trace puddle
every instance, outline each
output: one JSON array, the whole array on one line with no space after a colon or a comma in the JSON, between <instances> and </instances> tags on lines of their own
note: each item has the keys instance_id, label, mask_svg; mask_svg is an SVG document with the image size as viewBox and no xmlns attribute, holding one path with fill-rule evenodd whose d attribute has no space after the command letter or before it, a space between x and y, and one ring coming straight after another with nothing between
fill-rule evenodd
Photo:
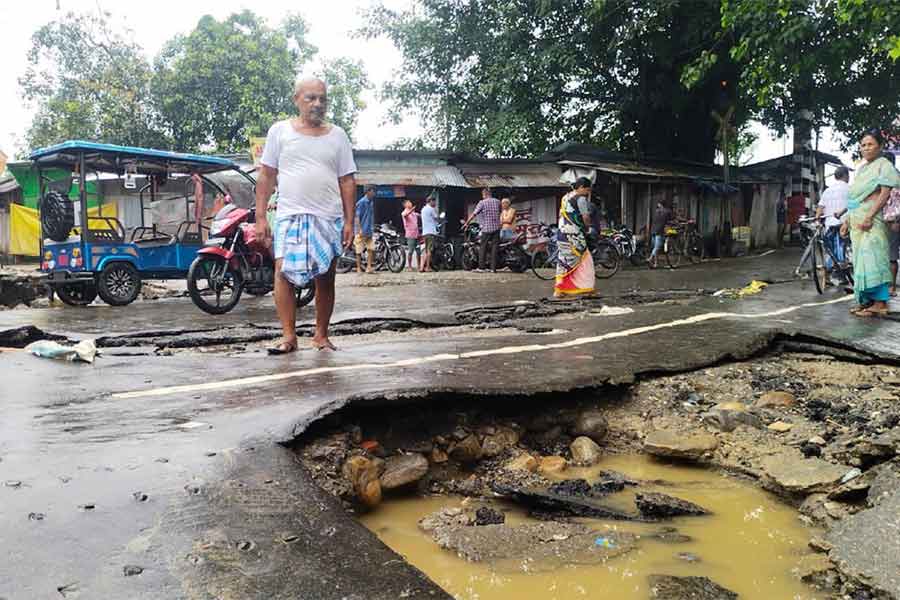
<instances>
[{"instance_id":1,"label":"puddle","mask_svg":"<svg viewBox=\"0 0 900 600\"><path fill-rule=\"evenodd\" d=\"M751 484L706 470L661 464L643 456L611 456L592 469L568 469L566 477L593 480L600 469L617 470L639 480L664 480L667 484L642 486L642 490L660 491L698 504L715 513L708 517L679 518L659 524L639 524L587 519L577 520L599 530L614 530L644 534L672 525L693 540L682 543L666 543L644 537L636 550L599 565L580 565L527 573L500 564L472 563L438 547L431 537L418 529L417 521L441 508L461 506L462 497L434 497L388 500L360 521L378 537L459 600L559 600L583 597L616 600L646 600L651 597L646 581L648 575L704 576L750 600L771 598L809 600L825 598L798 580L791 572L802 556L810 553L806 543L815 532L801 524L795 511ZM509 525L531 521L523 510L512 504L498 501L491 504L505 512ZM605 503L633 510L633 494L627 491L608 497ZM686 553L700 557L700 562L688 562L677 556ZM470 506L483 504L472 498Z\"/></svg>"}]
</instances>

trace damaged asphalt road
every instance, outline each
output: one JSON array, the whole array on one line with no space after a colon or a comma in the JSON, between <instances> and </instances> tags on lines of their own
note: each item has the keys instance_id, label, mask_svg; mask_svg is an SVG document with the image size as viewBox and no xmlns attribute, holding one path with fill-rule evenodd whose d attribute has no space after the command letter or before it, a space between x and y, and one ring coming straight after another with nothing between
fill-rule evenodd
<instances>
[{"instance_id":1,"label":"damaged asphalt road","mask_svg":"<svg viewBox=\"0 0 900 600\"><path fill-rule=\"evenodd\" d=\"M689 302L631 303L629 314L604 315L595 301L543 314L515 313L519 306L542 308L549 284L527 275L504 275L499 286L487 276L464 283L432 283L376 287L342 285L336 322L394 324L395 329L340 337L338 354L303 352L274 359L252 350L238 355L180 352L173 355L106 356L91 366L43 361L16 350L0 353L4 383L4 419L0 427L0 480L19 484L0 486L0 529L7 540L0 563L0 596L7 598L181 598L253 597L302 598L441 598L447 595L340 510L278 442L289 442L313 421L350 402L390 402L451 392L457 394L527 394L629 382L641 374L685 371L727 360L749 356L776 343L794 343L852 355L858 360L900 361L900 324L853 320L840 293L818 297L808 283L771 285L759 296L729 301L699 292ZM101 307L0 312L0 329L27 324L70 337L132 338L137 346L172 347L171 340L144 333L180 331L182 336L271 335L273 317L268 298L252 303L221 320L203 315L182 298L117 309ZM738 287L769 272L773 280L783 278L797 258L775 256L708 264L678 271L628 272L599 289L613 297L655 289L696 290ZM500 327L484 329L459 324L479 304Z\"/></svg>"}]
</instances>

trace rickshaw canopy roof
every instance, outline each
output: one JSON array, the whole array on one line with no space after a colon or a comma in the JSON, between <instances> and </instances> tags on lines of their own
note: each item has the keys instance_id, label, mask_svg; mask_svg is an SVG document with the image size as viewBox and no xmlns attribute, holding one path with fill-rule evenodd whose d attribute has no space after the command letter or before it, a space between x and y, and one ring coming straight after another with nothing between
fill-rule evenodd
<instances>
[{"instance_id":1,"label":"rickshaw canopy roof","mask_svg":"<svg viewBox=\"0 0 900 600\"><path fill-rule=\"evenodd\" d=\"M40 167L57 167L75 169L79 163L83 154L86 171L91 171L122 174L128 169L138 174L169 173L194 173L205 174L239 168L238 164L228 159L205 155L192 154L75 140L71 140L52 146L35 150L28 157Z\"/></svg>"}]
</instances>

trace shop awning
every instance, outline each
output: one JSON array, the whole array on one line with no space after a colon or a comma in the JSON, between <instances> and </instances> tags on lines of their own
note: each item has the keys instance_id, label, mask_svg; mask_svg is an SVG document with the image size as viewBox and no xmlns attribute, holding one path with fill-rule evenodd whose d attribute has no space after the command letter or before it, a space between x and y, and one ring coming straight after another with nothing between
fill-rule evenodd
<instances>
[{"instance_id":1,"label":"shop awning","mask_svg":"<svg viewBox=\"0 0 900 600\"><path fill-rule=\"evenodd\" d=\"M452 166L381 166L361 167L356 174L356 183L360 185L379 185L437 187L470 187L466 180L457 168Z\"/></svg>"},{"instance_id":2,"label":"shop awning","mask_svg":"<svg viewBox=\"0 0 900 600\"><path fill-rule=\"evenodd\" d=\"M476 188L493 187L520 188L563 188L568 187L559 180L563 172L556 164L539 163L535 164L519 163L502 164L487 162L485 164L475 163L460 163L458 166L469 187Z\"/></svg>"}]
</instances>

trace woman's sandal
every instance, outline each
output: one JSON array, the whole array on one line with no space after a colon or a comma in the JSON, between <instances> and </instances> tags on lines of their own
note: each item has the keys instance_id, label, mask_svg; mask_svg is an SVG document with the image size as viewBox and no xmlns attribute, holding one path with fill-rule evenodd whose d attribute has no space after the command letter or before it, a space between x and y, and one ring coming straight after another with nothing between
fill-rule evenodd
<instances>
[{"instance_id":1,"label":"woman's sandal","mask_svg":"<svg viewBox=\"0 0 900 600\"><path fill-rule=\"evenodd\" d=\"M269 348L266 352L270 355L283 355L292 353L297 351L297 344L285 341L281 341L277 346Z\"/></svg>"},{"instance_id":2,"label":"woman's sandal","mask_svg":"<svg viewBox=\"0 0 900 600\"><path fill-rule=\"evenodd\" d=\"M873 305L870 304L866 304L868 305L858 305L853 307L849 310L850 314L856 315L860 312L867 310Z\"/></svg>"},{"instance_id":3,"label":"woman's sandal","mask_svg":"<svg viewBox=\"0 0 900 600\"><path fill-rule=\"evenodd\" d=\"M856 312L855 316L866 318L885 317L888 313L888 309L880 309L866 308L866 309Z\"/></svg>"}]
</instances>

